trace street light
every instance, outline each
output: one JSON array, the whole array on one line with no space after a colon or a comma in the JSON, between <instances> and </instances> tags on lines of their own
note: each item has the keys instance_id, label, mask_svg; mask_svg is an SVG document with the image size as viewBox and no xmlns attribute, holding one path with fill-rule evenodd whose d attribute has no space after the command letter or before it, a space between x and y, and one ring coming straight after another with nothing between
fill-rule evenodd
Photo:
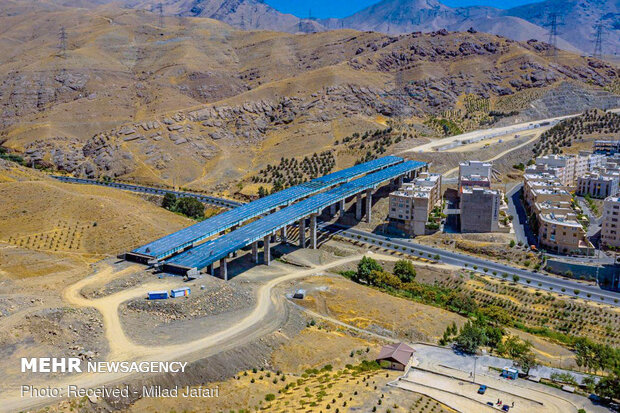
<instances>
[{"instance_id":1,"label":"street light","mask_svg":"<svg viewBox=\"0 0 620 413\"><path fill-rule=\"evenodd\" d=\"M474 356L474 362L473 379L473 383L475 383L476 379L475 381L476 372L477 362L478 356Z\"/></svg>"}]
</instances>

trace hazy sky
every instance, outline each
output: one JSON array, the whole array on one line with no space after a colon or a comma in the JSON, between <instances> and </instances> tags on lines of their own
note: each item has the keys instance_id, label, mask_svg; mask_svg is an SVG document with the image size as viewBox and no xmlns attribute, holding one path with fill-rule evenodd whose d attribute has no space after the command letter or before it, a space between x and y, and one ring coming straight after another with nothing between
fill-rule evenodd
<instances>
[{"instance_id":1,"label":"hazy sky","mask_svg":"<svg viewBox=\"0 0 620 413\"><path fill-rule=\"evenodd\" d=\"M311 8L313 17L325 18L328 17L344 17L380 1L381 0L265 0L265 2L278 10L282 12L289 13L302 17L307 17ZM536 2L541 0L439 0L444 4L453 7L475 5L485 5L500 8L508 8L524 4Z\"/></svg>"}]
</instances>

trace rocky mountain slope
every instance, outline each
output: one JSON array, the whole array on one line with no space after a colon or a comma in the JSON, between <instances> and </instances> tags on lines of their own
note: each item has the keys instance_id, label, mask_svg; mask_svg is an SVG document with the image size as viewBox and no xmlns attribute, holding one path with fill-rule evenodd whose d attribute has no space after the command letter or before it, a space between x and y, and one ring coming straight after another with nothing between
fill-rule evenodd
<instances>
[{"instance_id":1,"label":"rocky mountain slope","mask_svg":"<svg viewBox=\"0 0 620 413\"><path fill-rule=\"evenodd\" d=\"M604 27L603 50L606 55L617 55L620 44L620 7L617 0L549 0L504 10L491 7L474 6L466 7L449 7L436 0L383 0L348 17L315 20L282 13L260 0L122 0L116 2L126 7L157 12L158 4L162 4L164 13L168 16L202 17L216 19L244 30L273 30L294 33L309 33L327 30L348 28L365 31L370 30L395 35L419 31L428 32L444 29L451 31L464 31L471 27L478 31L501 35L515 40L524 41L531 39L547 41L549 32L549 15L556 12L559 24L558 47L565 50L592 54L594 47L595 25L600 22ZM39 4L48 8L75 7L93 8L114 1L110 0L44 0ZM27 11L30 6L14 0L3 0L4 4L0 12L12 14Z\"/></svg>"},{"instance_id":2,"label":"rocky mountain slope","mask_svg":"<svg viewBox=\"0 0 620 413\"><path fill-rule=\"evenodd\" d=\"M548 45L537 41L519 42L487 34L438 32L397 36L342 30L303 35L238 30L212 19L168 18L165 28L158 27L151 12L107 7L88 10L63 9L52 13L38 11L0 18L0 25L11 29L0 35L0 145L24 155L26 162L89 177L109 176L149 183L224 190L249 178L253 172L283 156L302 156L325 150L336 150L338 167L348 165L368 152L362 147L335 145L349 135L384 128L397 122L407 124L409 138L419 134L414 131L432 118L456 119L463 128L479 127L492 111L523 111L530 103L563 85L582 100L554 109L555 113L581 110L580 101L605 107L618 106L617 97L607 91L617 90L618 69L600 61L563 52L555 59L548 58ZM68 29L67 51L62 55L57 48L57 29L64 24Z\"/></svg>"}]
</instances>

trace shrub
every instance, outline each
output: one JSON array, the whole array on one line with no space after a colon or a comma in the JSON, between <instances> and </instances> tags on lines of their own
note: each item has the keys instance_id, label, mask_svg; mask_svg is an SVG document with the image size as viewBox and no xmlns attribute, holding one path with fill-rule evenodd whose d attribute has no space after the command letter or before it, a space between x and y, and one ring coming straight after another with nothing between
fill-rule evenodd
<instances>
[{"instance_id":1,"label":"shrub","mask_svg":"<svg viewBox=\"0 0 620 413\"><path fill-rule=\"evenodd\" d=\"M275 400L275 395L270 393L265 396L265 400L268 402Z\"/></svg>"}]
</instances>

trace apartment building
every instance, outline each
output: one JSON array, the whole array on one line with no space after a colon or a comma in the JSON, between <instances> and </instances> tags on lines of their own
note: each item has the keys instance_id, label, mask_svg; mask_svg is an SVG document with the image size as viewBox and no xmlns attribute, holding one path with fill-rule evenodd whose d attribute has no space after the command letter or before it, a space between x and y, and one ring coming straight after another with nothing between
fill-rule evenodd
<instances>
[{"instance_id":1,"label":"apartment building","mask_svg":"<svg viewBox=\"0 0 620 413\"><path fill-rule=\"evenodd\" d=\"M612 155L617 154L615 153L620 153L620 140L596 140L593 145L593 150L595 154Z\"/></svg>"},{"instance_id":2,"label":"apartment building","mask_svg":"<svg viewBox=\"0 0 620 413\"><path fill-rule=\"evenodd\" d=\"M488 162L476 161L467 161L459 164L459 193L462 193L463 189L476 187L489 188L491 187L492 173L492 164Z\"/></svg>"},{"instance_id":3,"label":"apartment building","mask_svg":"<svg viewBox=\"0 0 620 413\"><path fill-rule=\"evenodd\" d=\"M594 198L606 198L617 193L619 184L619 173L612 173L608 174L602 173L588 172L578 178L577 189L576 191L577 195L584 196L588 195Z\"/></svg>"},{"instance_id":4,"label":"apartment building","mask_svg":"<svg viewBox=\"0 0 620 413\"><path fill-rule=\"evenodd\" d=\"M568 213L562 213L555 211L541 214L537 216L538 224L538 238L540 245L549 250L562 254L576 254L589 255L593 253L594 247L587 238L586 232L574 212Z\"/></svg>"},{"instance_id":5,"label":"apartment building","mask_svg":"<svg viewBox=\"0 0 620 413\"><path fill-rule=\"evenodd\" d=\"M422 172L413 182L403 184L403 186L389 195L389 217L391 224L410 235L424 235L426 231L426 226L428 221L428 217L434 207L441 204L441 175Z\"/></svg>"},{"instance_id":6,"label":"apartment building","mask_svg":"<svg viewBox=\"0 0 620 413\"><path fill-rule=\"evenodd\" d=\"M464 188L461 194L460 203L461 232L465 233L472 232L478 233L481 232L497 232L499 229L499 221L502 193L499 191L481 187L474 187L472 188Z\"/></svg>"},{"instance_id":7,"label":"apartment building","mask_svg":"<svg viewBox=\"0 0 620 413\"><path fill-rule=\"evenodd\" d=\"M616 195L605 198L603 209L601 232L601 243L604 245L614 247L620 247L620 197Z\"/></svg>"},{"instance_id":8,"label":"apartment building","mask_svg":"<svg viewBox=\"0 0 620 413\"><path fill-rule=\"evenodd\" d=\"M536 165L540 168L546 168L548 171L553 173L563 185L570 186L574 184L575 176L576 158L572 156L560 155L555 154L553 155L546 155L536 159Z\"/></svg>"}]
</instances>

